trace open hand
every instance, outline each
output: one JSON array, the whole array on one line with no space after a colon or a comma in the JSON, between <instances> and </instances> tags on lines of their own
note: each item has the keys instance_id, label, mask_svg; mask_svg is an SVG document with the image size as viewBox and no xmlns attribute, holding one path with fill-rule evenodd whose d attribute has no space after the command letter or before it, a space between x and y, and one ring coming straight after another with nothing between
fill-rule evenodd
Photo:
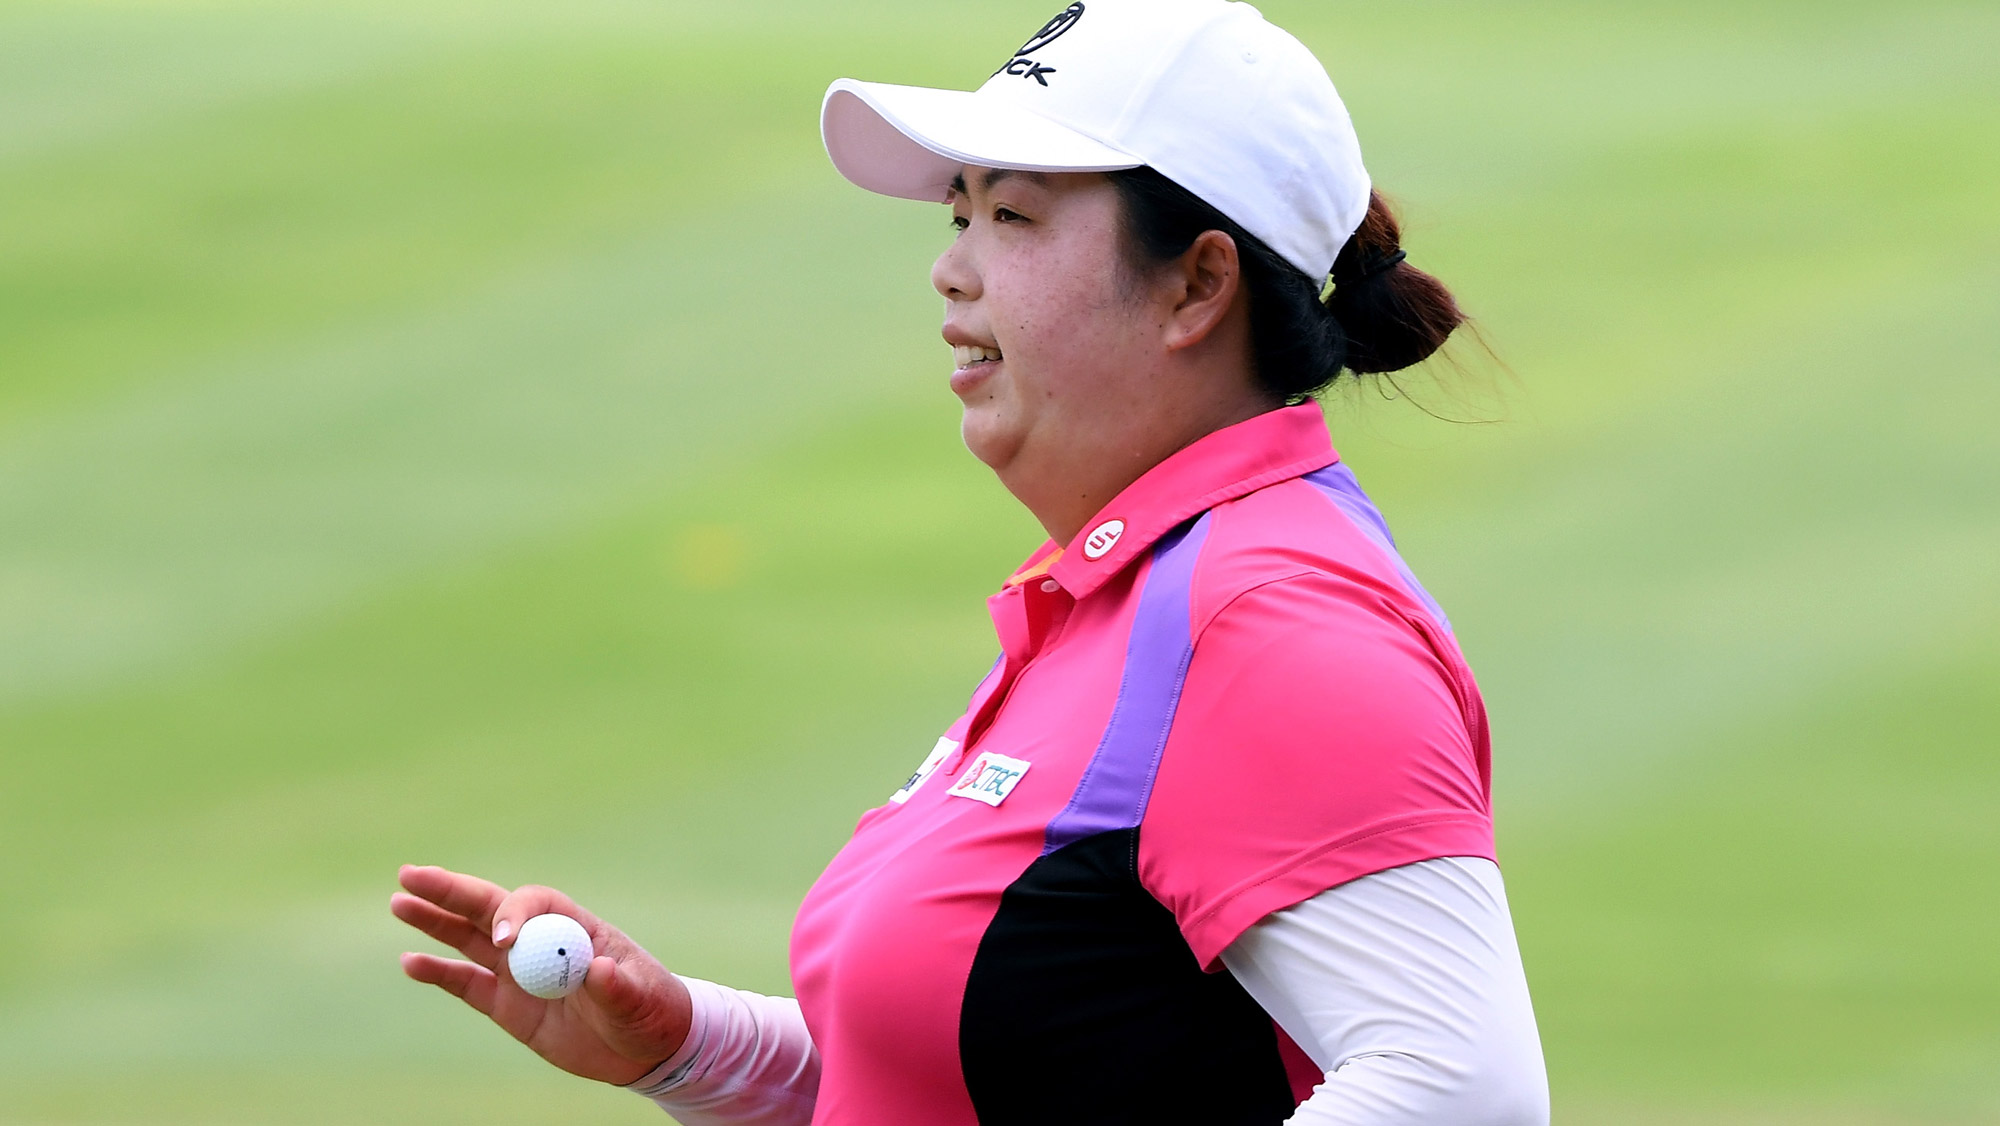
<instances>
[{"instance_id":1,"label":"open hand","mask_svg":"<svg viewBox=\"0 0 2000 1126\"><path fill-rule=\"evenodd\" d=\"M462 954L467 961L414 952L401 955L402 970L412 979L437 986L458 997L554 1065L579 1076L621 1085L635 1081L676 1052L689 1033L691 1006L686 987L645 950L555 889L530 885L511 892L489 881L431 866L403 866L398 874L403 891L392 896L391 911L397 918ZM595 953L581 990L559 1000L538 999L519 988L508 973L505 953L525 920L548 912L574 917L589 933Z\"/></svg>"}]
</instances>

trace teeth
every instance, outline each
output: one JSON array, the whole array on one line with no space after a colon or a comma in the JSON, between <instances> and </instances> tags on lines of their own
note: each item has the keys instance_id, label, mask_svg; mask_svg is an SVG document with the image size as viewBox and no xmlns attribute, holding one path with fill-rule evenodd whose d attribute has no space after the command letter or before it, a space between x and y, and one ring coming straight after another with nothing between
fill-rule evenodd
<instances>
[{"instance_id":1,"label":"teeth","mask_svg":"<svg viewBox=\"0 0 2000 1126\"><path fill-rule=\"evenodd\" d=\"M981 360L998 361L1003 358L1001 352L996 348L986 348L978 346L956 345L953 349L955 363L958 367L963 368Z\"/></svg>"}]
</instances>

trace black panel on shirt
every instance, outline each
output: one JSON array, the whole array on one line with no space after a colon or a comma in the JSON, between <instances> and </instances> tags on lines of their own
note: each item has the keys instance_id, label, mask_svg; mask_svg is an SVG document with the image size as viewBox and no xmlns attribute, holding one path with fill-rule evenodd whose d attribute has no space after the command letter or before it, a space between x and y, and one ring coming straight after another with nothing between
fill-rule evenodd
<instances>
[{"instance_id":1,"label":"black panel on shirt","mask_svg":"<svg viewBox=\"0 0 2000 1126\"><path fill-rule=\"evenodd\" d=\"M960 1051L965 1080L981 1126L1116 1126L1122 1124L1200 1123L1204 1126L1273 1126L1296 1110L1272 1020L1230 975L1203 973L1169 911L1140 886L1136 871L1137 828L1086 837L1036 861L1008 887L976 953L964 995L960 1024Z\"/></svg>"}]
</instances>

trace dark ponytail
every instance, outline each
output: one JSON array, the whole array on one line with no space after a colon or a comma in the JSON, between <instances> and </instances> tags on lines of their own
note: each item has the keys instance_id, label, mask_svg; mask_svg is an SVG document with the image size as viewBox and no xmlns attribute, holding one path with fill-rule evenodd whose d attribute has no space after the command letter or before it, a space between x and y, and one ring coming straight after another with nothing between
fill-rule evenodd
<instances>
[{"instance_id":1,"label":"dark ponytail","mask_svg":"<svg viewBox=\"0 0 2000 1126\"><path fill-rule=\"evenodd\" d=\"M1361 224L1336 257L1331 273L1333 287L1326 308L1347 329L1348 349L1345 367L1358 374L1395 372L1425 360L1438 349L1465 319L1449 291L1438 279L1406 263L1400 245L1400 226L1380 193L1371 191L1369 206Z\"/></svg>"},{"instance_id":2,"label":"dark ponytail","mask_svg":"<svg viewBox=\"0 0 2000 1126\"><path fill-rule=\"evenodd\" d=\"M1372 193L1365 219L1332 263L1330 296L1321 302L1324 279L1310 277L1211 206L1149 166L1108 174L1121 194L1131 252L1141 263L1154 264L1177 259L1206 230L1221 230L1236 242L1248 296L1256 378L1273 397L1288 404L1304 401L1331 385L1344 371L1359 374L1394 372L1418 363L1433 354L1465 319L1448 290L1434 277L1404 262L1398 223L1379 193Z\"/></svg>"}]
</instances>

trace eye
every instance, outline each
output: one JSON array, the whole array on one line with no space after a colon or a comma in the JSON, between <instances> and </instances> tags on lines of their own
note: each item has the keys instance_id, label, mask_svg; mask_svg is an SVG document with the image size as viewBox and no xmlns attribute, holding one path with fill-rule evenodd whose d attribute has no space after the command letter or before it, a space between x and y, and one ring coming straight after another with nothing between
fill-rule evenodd
<instances>
[{"instance_id":1,"label":"eye","mask_svg":"<svg viewBox=\"0 0 2000 1126\"><path fill-rule=\"evenodd\" d=\"M1019 221L1023 222L1027 221L1025 217L1009 208L1003 207L995 207L994 218L997 222L1008 223Z\"/></svg>"},{"instance_id":2,"label":"eye","mask_svg":"<svg viewBox=\"0 0 2000 1126\"><path fill-rule=\"evenodd\" d=\"M958 232L962 232L968 228L970 224L970 219L966 216L954 215L950 220L951 225L954 230Z\"/></svg>"}]
</instances>

